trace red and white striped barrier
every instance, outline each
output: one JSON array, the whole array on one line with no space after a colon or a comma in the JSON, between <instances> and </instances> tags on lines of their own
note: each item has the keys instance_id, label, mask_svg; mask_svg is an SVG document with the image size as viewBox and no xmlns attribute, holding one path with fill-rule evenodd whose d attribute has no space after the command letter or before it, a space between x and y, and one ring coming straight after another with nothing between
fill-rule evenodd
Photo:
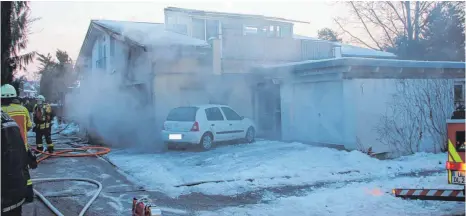
<instances>
[{"instance_id":1,"label":"red and white striped barrier","mask_svg":"<svg viewBox=\"0 0 466 216\"><path fill-rule=\"evenodd\" d=\"M464 189L457 190L453 189L441 189L443 190L437 189L393 189L393 194L397 197L399 197L409 199L432 200L455 201L460 201L464 202L465 200L465 193Z\"/></svg>"}]
</instances>

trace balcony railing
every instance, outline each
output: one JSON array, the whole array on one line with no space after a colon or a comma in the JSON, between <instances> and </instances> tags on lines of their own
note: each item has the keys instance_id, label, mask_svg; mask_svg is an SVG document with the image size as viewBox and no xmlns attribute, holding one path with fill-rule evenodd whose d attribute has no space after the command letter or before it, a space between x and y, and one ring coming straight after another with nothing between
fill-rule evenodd
<instances>
[{"instance_id":1,"label":"balcony railing","mask_svg":"<svg viewBox=\"0 0 466 216\"><path fill-rule=\"evenodd\" d=\"M252 36L240 36L228 35L228 37L224 37L223 42L223 58L225 59L271 61L284 62L288 62L308 60L319 59L332 58L334 57L333 50L334 45L330 42L325 42L310 40L304 40L289 38L266 37Z\"/></svg>"}]
</instances>

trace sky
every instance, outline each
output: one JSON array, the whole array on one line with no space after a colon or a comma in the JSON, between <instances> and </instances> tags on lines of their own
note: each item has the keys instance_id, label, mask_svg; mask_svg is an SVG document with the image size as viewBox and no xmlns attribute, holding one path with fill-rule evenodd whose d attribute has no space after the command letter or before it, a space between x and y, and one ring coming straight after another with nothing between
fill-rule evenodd
<instances>
[{"instance_id":1,"label":"sky","mask_svg":"<svg viewBox=\"0 0 466 216\"><path fill-rule=\"evenodd\" d=\"M53 55L57 49L66 50L72 59L76 60L91 20L98 19L153 22L164 23L163 9L168 6L204 10L238 13L255 14L278 17L309 22L309 24L295 24L294 34L310 36L316 36L319 29L326 27L338 29L333 19L338 16L345 16L346 12L345 7L340 3L329 1L296 0L292 1L280 0L273 0L269 1L261 0L248 1L244 0L188 1L174 0L170 1L102 1L98 2L84 1L34 1L30 2L31 12L31 17L40 19L32 24L27 51L34 51L44 54L49 53ZM20 75L25 75L30 79L37 70L38 62L29 64L26 72L20 72Z\"/></svg>"}]
</instances>

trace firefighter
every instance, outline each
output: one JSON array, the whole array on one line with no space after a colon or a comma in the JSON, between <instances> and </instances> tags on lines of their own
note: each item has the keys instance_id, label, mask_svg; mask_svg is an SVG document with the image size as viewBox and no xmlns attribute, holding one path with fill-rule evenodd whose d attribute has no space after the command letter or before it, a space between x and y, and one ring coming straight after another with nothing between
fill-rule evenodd
<instances>
[{"instance_id":1,"label":"firefighter","mask_svg":"<svg viewBox=\"0 0 466 216\"><path fill-rule=\"evenodd\" d=\"M40 94L37 98L37 103L33 109L33 115L35 126L34 130L36 134L36 143L38 151L42 151L44 150L42 142L44 135L46 140L47 145L47 149L49 153L53 153L54 149L54 145L51 138L51 122L53 118L52 108L49 104L45 102L45 97Z\"/></svg>"},{"instance_id":2,"label":"firefighter","mask_svg":"<svg viewBox=\"0 0 466 216\"><path fill-rule=\"evenodd\" d=\"M1 109L1 186L1 208L2 210L0 214L4 216L20 216L22 213L22 206L26 199L27 189L27 177L24 172L24 168L27 164L28 157L24 147L24 142L22 138L20 128L16 122L5 112ZM3 97L3 90L2 95Z\"/></svg>"},{"instance_id":3,"label":"firefighter","mask_svg":"<svg viewBox=\"0 0 466 216\"><path fill-rule=\"evenodd\" d=\"M27 163L24 167L24 174L27 179L27 193L26 202L32 202L34 194L33 189L32 180L30 179L29 168L33 169L37 168L37 163L35 154L30 149L28 144L27 133L32 127L32 123L27 109L19 104L13 103L17 96L16 89L12 85L6 84L1 87L1 105L2 111L6 112L11 118L15 120L19 128L21 137L28 157Z\"/></svg>"}]
</instances>

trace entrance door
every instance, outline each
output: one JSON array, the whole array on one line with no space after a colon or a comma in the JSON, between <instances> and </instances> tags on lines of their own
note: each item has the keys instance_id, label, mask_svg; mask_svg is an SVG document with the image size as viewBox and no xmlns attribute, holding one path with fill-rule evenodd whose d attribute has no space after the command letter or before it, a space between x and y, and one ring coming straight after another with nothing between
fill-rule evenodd
<instances>
[{"instance_id":1,"label":"entrance door","mask_svg":"<svg viewBox=\"0 0 466 216\"><path fill-rule=\"evenodd\" d=\"M258 85L257 91L256 93L257 97L255 101L256 105L257 123L260 135L267 139L273 139L277 140L281 139L281 109L280 86L276 85L270 82Z\"/></svg>"}]
</instances>

